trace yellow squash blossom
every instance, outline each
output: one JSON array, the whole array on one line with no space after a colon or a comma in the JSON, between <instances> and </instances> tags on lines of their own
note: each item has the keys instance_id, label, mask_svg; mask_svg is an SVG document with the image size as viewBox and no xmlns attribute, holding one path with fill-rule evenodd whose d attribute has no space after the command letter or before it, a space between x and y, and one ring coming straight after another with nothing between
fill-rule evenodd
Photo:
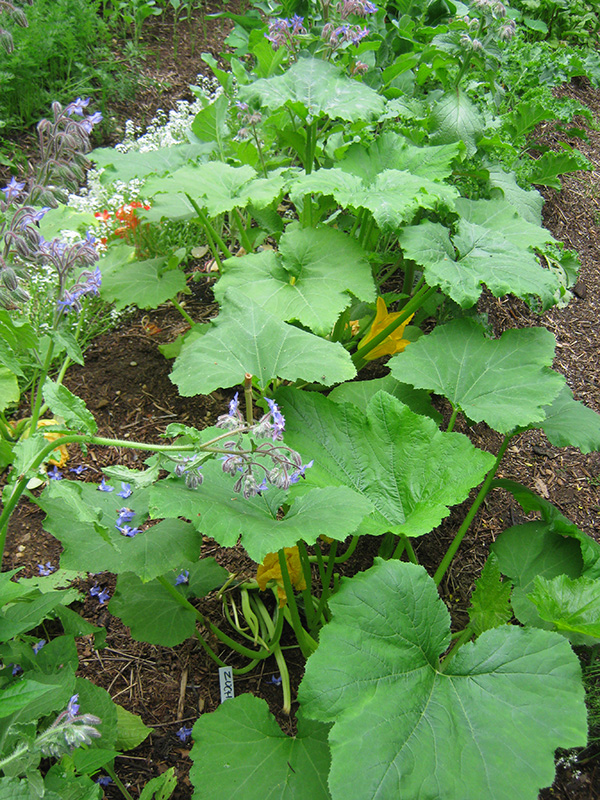
<instances>
[{"instance_id":1,"label":"yellow squash blossom","mask_svg":"<svg viewBox=\"0 0 600 800\"><path fill-rule=\"evenodd\" d=\"M283 607L287 601L281 569L277 553L270 553L265 556L262 564L258 566L256 578L258 584L261 591L265 590L269 581L274 580L277 584L277 591L279 599L279 606ZM300 590L306 589L306 584L302 570L299 554L298 546L288 548L284 548L284 552L288 571L293 587Z\"/></svg>"},{"instance_id":2,"label":"yellow squash blossom","mask_svg":"<svg viewBox=\"0 0 600 800\"><path fill-rule=\"evenodd\" d=\"M382 342L364 356L364 360L373 360L384 356L402 352L411 341L403 338L404 330L414 315L411 315L401 324ZM388 313L385 302L382 297L377 297L377 303L376 316L369 331L359 344L359 349L365 345L379 334L389 325L400 316L402 312Z\"/></svg>"},{"instance_id":3,"label":"yellow squash blossom","mask_svg":"<svg viewBox=\"0 0 600 800\"><path fill-rule=\"evenodd\" d=\"M50 458L48 463L60 468L64 466L67 462L69 457L68 451L66 445L60 445L54 450L58 455L51 459ZM43 420L39 420L37 426L38 428L58 424L57 420L53 419L45 419ZM49 442L55 441L63 434L52 432L44 433L44 438Z\"/></svg>"}]
</instances>

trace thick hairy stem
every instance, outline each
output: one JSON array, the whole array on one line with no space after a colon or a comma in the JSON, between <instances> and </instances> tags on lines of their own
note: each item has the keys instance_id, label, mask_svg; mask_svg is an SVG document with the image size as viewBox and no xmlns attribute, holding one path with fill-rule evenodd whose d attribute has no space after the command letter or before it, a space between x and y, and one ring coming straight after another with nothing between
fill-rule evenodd
<instances>
[{"instance_id":1,"label":"thick hairy stem","mask_svg":"<svg viewBox=\"0 0 600 800\"><path fill-rule=\"evenodd\" d=\"M504 439L495 462L493 466L487 475L469 511L434 575L434 582L439 585L460 545L471 523L490 489L496 473L513 434L507 434Z\"/></svg>"}]
</instances>

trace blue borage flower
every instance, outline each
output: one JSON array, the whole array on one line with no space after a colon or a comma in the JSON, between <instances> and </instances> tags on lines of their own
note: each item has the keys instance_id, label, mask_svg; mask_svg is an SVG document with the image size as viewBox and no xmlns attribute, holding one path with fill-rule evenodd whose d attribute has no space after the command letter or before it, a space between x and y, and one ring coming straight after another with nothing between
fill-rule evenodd
<instances>
[{"instance_id":1,"label":"blue borage flower","mask_svg":"<svg viewBox=\"0 0 600 800\"><path fill-rule=\"evenodd\" d=\"M141 532L140 528L134 528L126 524L121 525L117 525L115 526L123 536L131 538L135 536Z\"/></svg>"},{"instance_id":2,"label":"blue borage flower","mask_svg":"<svg viewBox=\"0 0 600 800\"><path fill-rule=\"evenodd\" d=\"M78 694L74 694L70 699L66 709L60 713L54 722L38 739L38 745L43 755L59 758L63 755L70 752L78 746L91 744L93 739L102 735L95 727L101 724L102 720L93 714L79 714Z\"/></svg>"},{"instance_id":3,"label":"blue borage flower","mask_svg":"<svg viewBox=\"0 0 600 800\"><path fill-rule=\"evenodd\" d=\"M107 588L102 589L96 585L90 589L90 595L97 598L100 605L105 604L110 598L110 594Z\"/></svg>"},{"instance_id":4,"label":"blue borage flower","mask_svg":"<svg viewBox=\"0 0 600 800\"><path fill-rule=\"evenodd\" d=\"M59 481L63 479L63 475L61 471L54 465L51 469L47 470L47 476L52 480Z\"/></svg>"},{"instance_id":5,"label":"blue borage flower","mask_svg":"<svg viewBox=\"0 0 600 800\"><path fill-rule=\"evenodd\" d=\"M38 642L33 645L32 644L32 649L35 655L37 655L42 648L46 645L46 640L41 638Z\"/></svg>"},{"instance_id":6,"label":"blue borage flower","mask_svg":"<svg viewBox=\"0 0 600 800\"><path fill-rule=\"evenodd\" d=\"M56 568L50 564L52 562L46 562L46 564L38 564L38 574L41 576L47 576L51 574Z\"/></svg>"},{"instance_id":7,"label":"blue borage flower","mask_svg":"<svg viewBox=\"0 0 600 800\"><path fill-rule=\"evenodd\" d=\"M121 482L121 491L116 494L124 499L129 498L133 493L130 483Z\"/></svg>"},{"instance_id":8,"label":"blue borage flower","mask_svg":"<svg viewBox=\"0 0 600 800\"><path fill-rule=\"evenodd\" d=\"M67 105L64 111L69 117L75 114L82 116L85 114L84 110L90 104L91 98L82 99L78 97L76 100Z\"/></svg>"},{"instance_id":9,"label":"blue borage flower","mask_svg":"<svg viewBox=\"0 0 600 800\"><path fill-rule=\"evenodd\" d=\"M192 726L188 727L184 725L178 730L176 734L180 741L184 743L187 742L191 735L193 729Z\"/></svg>"},{"instance_id":10,"label":"blue borage flower","mask_svg":"<svg viewBox=\"0 0 600 800\"><path fill-rule=\"evenodd\" d=\"M327 41L330 48L335 50L345 43L349 42L357 46L363 38L365 38L370 32L367 27L353 26L345 24L336 27L331 23L327 23L322 30L322 38Z\"/></svg>"},{"instance_id":11,"label":"blue borage flower","mask_svg":"<svg viewBox=\"0 0 600 800\"><path fill-rule=\"evenodd\" d=\"M105 477L102 477L101 483L100 484L97 488L98 491L108 492L112 492L114 491L114 487L106 483Z\"/></svg>"},{"instance_id":12,"label":"blue borage flower","mask_svg":"<svg viewBox=\"0 0 600 800\"><path fill-rule=\"evenodd\" d=\"M5 188L0 189L5 195L6 202L10 203L18 198L23 191L25 187L25 182L18 182L14 176Z\"/></svg>"},{"instance_id":13,"label":"blue borage flower","mask_svg":"<svg viewBox=\"0 0 600 800\"><path fill-rule=\"evenodd\" d=\"M78 314L82 309L81 300L82 296L91 295L98 296L102 278L100 269L96 268L93 272L85 269L79 276L78 282L71 287L68 291L64 291L62 299L58 301L58 306L65 314L74 309Z\"/></svg>"},{"instance_id":14,"label":"blue borage flower","mask_svg":"<svg viewBox=\"0 0 600 800\"><path fill-rule=\"evenodd\" d=\"M98 777L94 779L96 783L104 787L106 787L112 783L112 779L108 776L98 776Z\"/></svg>"},{"instance_id":15,"label":"blue borage flower","mask_svg":"<svg viewBox=\"0 0 600 800\"><path fill-rule=\"evenodd\" d=\"M344 3L337 3L337 10L343 20L344 19L351 15L356 15L362 17L364 17L369 14L374 14L378 12L378 7L368 0L344 0Z\"/></svg>"},{"instance_id":16,"label":"blue borage flower","mask_svg":"<svg viewBox=\"0 0 600 800\"><path fill-rule=\"evenodd\" d=\"M223 442L222 447L229 452L221 457L223 472L237 478L233 488L234 492L241 492L245 498L257 496L272 486L285 490L305 476L305 471L313 465L313 461L303 465L301 455L284 444L277 444L282 440L285 427L285 419L276 402L270 398L265 398L269 410L254 424L248 424L242 415L239 406L239 393L236 393L229 404L228 413L218 416L216 427L230 430L233 435L249 434L256 438L270 438L273 443L254 444L251 449L245 449L241 437ZM173 473L178 477L184 477L188 487L194 489L201 485L203 480L200 459L205 460L207 456L203 454L189 457L179 456Z\"/></svg>"},{"instance_id":17,"label":"blue borage flower","mask_svg":"<svg viewBox=\"0 0 600 800\"><path fill-rule=\"evenodd\" d=\"M175 585L189 584L189 570L183 570L175 579Z\"/></svg>"},{"instance_id":18,"label":"blue borage flower","mask_svg":"<svg viewBox=\"0 0 600 800\"><path fill-rule=\"evenodd\" d=\"M87 465L78 465L75 467L69 468L69 472L71 472L79 476L80 475L89 468L88 467Z\"/></svg>"},{"instance_id":19,"label":"blue borage flower","mask_svg":"<svg viewBox=\"0 0 600 800\"><path fill-rule=\"evenodd\" d=\"M276 18L269 21L269 28L268 33L265 33L265 38L270 41L274 50L276 50L285 45L288 49L295 50L295 45L293 37L308 33L303 25L304 18L296 14L290 18Z\"/></svg>"},{"instance_id":20,"label":"blue borage flower","mask_svg":"<svg viewBox=\"0 0 600 800\"><path fill-rule=\"evenodd\" d=\"M119 509L115 527L119 528L121 526L125 523L130 522L135 516L136 512L130 508L124 507Z\"/></svg>"}]
</instances>

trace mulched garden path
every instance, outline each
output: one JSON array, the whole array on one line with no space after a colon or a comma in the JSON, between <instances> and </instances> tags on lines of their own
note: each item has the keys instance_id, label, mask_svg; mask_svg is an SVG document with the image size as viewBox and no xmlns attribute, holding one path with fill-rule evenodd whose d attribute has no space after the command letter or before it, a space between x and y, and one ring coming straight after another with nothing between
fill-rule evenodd
<instances>
[{"instance_id":1,"label":"mulched garden path","mask_svg":"<svg viewBox=\"0 0 600 800\"><path fill-rule=\"evenodd\" d=\"M77 608L87 620L107 627L107 647L97 652L85 638L80 643L80 674L107 689L113 698L155 730L143 744L116 760L117 772L135 798L149 779L174 765L179 779L174 800L189 800L194 790L188 779L190 743L184 745L175 734L182 725L191 726L201 713L214 711L219 703L218 675L214 664L192 640L172 649L132 641L128 629L88 592L99 578L79 583L84 599ZM156 442L168 423L177 421L201 427L212 423L226 408L231 393L215 392L207 397L181 398L168 377L172 364L159 353L157 345L172 340L187 327L178 312L168 304L152 312L135 312L117 329L95 340L86 353L85 367L72 366L64 383L95 412L100 434ZM600 413L600 277L600 132L589 130L589 141L577 144L594 165L594 171L563 177L563 191L545 190L544 222L556 238L580 253L582 269L576 295L568 307L539 316L513 298L498 300L486 294L479 305L498 335L507 328L546 325L557 338L555 368L564 374L576 397ZM507 454L499 475L525 483L548 499L583 530L600 542L600 453L583 455L573 448L558 449L550 445L540 431L520 435ZM191 98L188 88L199 71L207 71L197 54L209 50L217 58L228 29L227 22L198 19L194 52L186 24L181 24L178 61L173 63L171 30L168 17L148 21L143 42L160 57L147 59L143 70L151 80L135 105L135 122L147 123L159 106L167 111L181 98ZM457 622L464 621L470 592L488 553L488 546L502 530L524 517L510 496L497 489L487 498L440 589ZM49 561L57 566L61 545L42 529L42 513L31 503L23 502L11 522L3 569L23 568L22 576L37 574L37 565ZM581 765L560 765L554 786L539 795L545 800L598 800L600 796L600 746L592 745L580 755ZM293 721L281 713L281 690L268 681L278 670L271 658L252 674L236 678L236 693L250 691L265 698L285 731L293 733ZM103 466L119 463L131 467L140 466L146 454L129 450L91 449L85 458L72 447L70 463L89 466L80 479L99 482ZM469 506L463 503L437 530L416 542L417 555L426 568L434 570ZM208 276L189 283L193 293L185 299L186 311L195 319L207 319L216 313ZM241 550L224 550L206 537L201 556L213 556L225 567L251 578L255 567ZM480 424L470 428L462 421L455 429L467 433L477 446L497 452L501 437ZM370 565L379 542L372 540L362 543L343 571L349 575ZM564 89L590 107L600 121L600 93L582 82ZM220 602L208 595L200 609L216 622L222 619ZM302 658L288 650L294 692L302 676ZM131 106L116 110L117 129L132 112ZM99 584L113 591L114 578L102 575ZM551 126L540 132L551 145L554 135ZM106 798L121 797L115 787L107 787ZM437 406L447 412L442 399Z\"/></svg>"}]
</instances>

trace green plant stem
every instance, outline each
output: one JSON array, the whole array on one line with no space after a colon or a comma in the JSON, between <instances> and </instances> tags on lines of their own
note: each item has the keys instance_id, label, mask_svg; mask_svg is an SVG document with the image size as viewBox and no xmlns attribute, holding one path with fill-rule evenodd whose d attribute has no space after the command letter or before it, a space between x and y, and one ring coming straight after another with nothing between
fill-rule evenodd
<instances>
[{"instance_id":1,"label":"green plant stem","mask_svg":"<svg viewBox=\"0 0 600 800\"><path fill-rule=\"evenodd\" d=\"M212 230L204 226L207 239L207 243L212 255L215 262L220 272L222 273L222 262L215 242L212 235Z\"/></svg>"},{"instance_id":2,"label":"green plant stem","mask_svg":"<svg viewBox=\"0 0 600 800\"><path fill-rule=\"evenodd\" d=\"M323 587L325 580L326 569L324 562L324 558L320 547L317 542L315 545L315 560L318 568L319 574L319 578Z\"/></svg>"},{"instance_id":3,"label":"green plant stem","mask_svg":"<svg viewBox=\"0 0 600 800\"><path fill-rule=\"evenodd\" d=\"M417 292L413 296L407 303L402 310L399 317L391 323L382 331L355 352L352 356L352 361L359 370L363 365L365 361L365 356L387 338L395 330L423 305L425 301L437 291L435 287L428 287L425 285Z\"/></svg>"},{"instance_id":4,"label":"green plant stem","mask_svg":"<svg viewBox=\"0 0 600 800\"><path fill-rule=\"evenodd\" d=\"M345 552L341 555L335 558L335 563L338 564L343 563L348 560L352 556L355 551L359 541L361 537L357 534L353 535L350 543L348 547Z\"/></svg>"},{"instance_id":5,"label":"green plant stem","mask_svg":"<svg viewBox=\"0 0 600 800\"><path fill-rule=\"evenodd\" d=\"M453 410L447 427L446 432L452 432L458 415L459 411L458 407L453 407Z\"/></svg>"},{"instance_id":6,"label":"green plant stem","mask_svg":"<svg viewBox=\"0 0 600 800\"><path fill-rule=\"evenodd\" d=\"M201 445L160 445L94 436L86 434L74 434L68 433L47 444L36 456L29 466L29 470L36 470L42 464L46 457L61 445L75 443L90 445L122 447L133 449L144 450L149 452L180 453L194 451L199 449L204 452L222 452L209 447L214 443L222 439L231 437L233 431L228 431ZM28 479L26 475L22 475L16 484L10 497L5 503L4 508L0 516L0 556L4 547L8 521L27 485Z\"/></svg>"},{"instance_id":7,"label":"green plant stem","mask_svg":"<svg viewBox=\"0 0 600 800\"><path fill-rule=\"evenodd\" d=\"M307 175L312 172L312 146L313 126L311 123L306 129L306 144L305 149L304 168Z\"/></svg>"},{"instance_id":8,"label":"green plant stem","mask_svg":"<svg viewBox=\"0 0 600 800\"><path fill-rule=\"evenodd\" d=\"M192 197L187 192L186 196L194 209L209 235L213 237L213 241L220 247L222 252L228 259L234 256L227 247L220 236L211 223L207 216ZM220 265L220 260L217 261Z\"/></svg>"},{"instance_id":9,"label":"green plant stem","mask_svg":"<svg viewBox=\"0 0 600 800\"><path fill-rule=\"evenodd\" d=\"M194 321L192 318L185 310L181 304L176 297L171 298L171 302L185 320L192 326L196 323Z\"/></svg>"},{"instance_id":10,"label":"green plant stem","mask_svg":"<svg viewBox=\"0 0 600 800\"><path fill-rule=\"evenodd\" d=\"M409 561L414 564L419 564L418 559L409 538L404 534L400 534L399 542L390 559L400 559L405 550L407 554Z\"/></svg>"},{"instance_id":11,"label":"green plant stem","mask_svg":"<svg viewBox=\"0 0 600 800\"><path fill-rule=\"evenodd\" d=\"M439 668L440 672L444 673L451 661L457 653L460 648L472 638L473 632L468 625L455 639L451 649L450 650L441 661Z\"/></svg>"},{"instance_id":12,"label":"green plant stem","mask_svg":"<svg viewBox=\"0 0 600 800\"><path fill-rule=\"evenodd\" d=\"M261 145L256 128L256 124L251 126L254 140L259 157L264 177L267 178L268 174L265 163Z\"/></svg>"},{"instance_id":13,"label":"green plant stem","mask_svg":"<svg viewBox=\"0 0 600 800\"><path fill-rule=\"evenodd\" d=\"M240 241L246 253L251 253L253 250L252 244L248 236L243 218L238 208L234 208L234 212L236 219L240 236Z\"/></svg>"},{"instance_id":14,"label":"green plant stem","mask_svg":"<svg viewBox=\"0 0 600 800\"><path fill-rule=\"evenodd\" d=\"M246 421L249 426L253 425L254 416L253 415L253 403L252 380L252 375L249 373L245 373L244 380L244 389L245 409Z\"/></svg>"},{"instance_id":15,"label":"green plant stem","mask_svg":"<svg viewBox=\"0 0 600 800\"><path fill-rule=\"evenodd\" d=\"M115 785L126 799L127 800L133 800L132 796L117 775L113 767L109 764L104 764L103 768L108 774L111 778Z\"/></svg>"},{"instance_id":16,"label":"green plant stem","mask_svg":"<svg viewBox=\"0 0 600 800\"><path fill-rule=\"evenodd\" d=\"M21 744L8 756L0 760L0 771L4 772L6 765L19 758L28 752L29 748L27 744Z\"/></svg>"},{"instance_id":17,"label":"green plant stem","mask_svg":"<svg viewBox=\"0 0 600 800\"><path fill-rule=\"evenodd\" d=\"M507 434L504 438L494 464L488 473L468 513L449 547L433 577L435 584L439 585L460 545L471 523L490 489L492 483L501 461L512 437L515 434Z\"/></svg>"},{"instance_id":18,"label":"green plant stem","mask_svg":"<svg viewBox=\"0 0 600 800\"><path fill-rule=\"evenodd\" d=\"M350 543L346 551L342 555L335 557L335 563L338 564L343 563L351 557L356 549L360 538L358 534L353 535ZM318 563L318 557L316 556L309 556L310 563ZM330 556L328 555L321 555L321 560L329 562Z\"/></svg>"},{"instance_id":19,"label":"green plant stem","mask_svg":"<svg viewBox=\"0 0 600 800\"><path fill-rule=\"evenodd\" d=\"M300 539L297 544L299 553L300 561L306 587L302 590L302 594L304 602L306 620L309 630L313 633L316 628L315 610L311 593L312 581L312 576L308 553L304 542Z\"/></svg>"},{"instance_id":20,"label":"green plant stem","mask_svg":"<svg viewBox=\"0 0 600 800\"><path fill-rule=\"evenodd\" d=\"M381 275L377 278L377 284L379 288L393 275L396 273L399 268L403 265L404 261L403 257L400 257Z\"/></svg>"},{"instance_id":21,"label":"green plant stem","mask_svg":"<svg viewBox=\"0 0 600 800\"><path fill-rule=\"evenodd\" d=\"M290 577L283 548L278 551L278 555L280 567L288 604L288 608L292 627L294 631L303 656L307 658L317 649L317 643L303 627L301 623L295 596Z\"/></svg>"},{"instance_id":22,"label":"green plant stem","mask_svg":"<svg viewBox=\"0 0 600 800\"><path fill-rule=\"evenodd\" d=\"M405 265L404 277L403 282L402 293L410 296L412 292L414 282L415 266L414 262L409 262Z\"/></svg>"},{"instance_id":23,"label":"green plant stem","mask_svg":"<svg viewBox=\"0 0 600 800\"><path fill-rule=\"evenodd\" d=\"M322 586L322 592L315 614L317 620L318 622L325 610L331 593L329 589L336 562L335 555L337 545L337 541L334 540L331 545L331 550L329 555L329 559ZM320 545L316 543L317 552L320 552Z\"/></svg>"},{"instance_id":24,"label":"green plant stem","mask_svg":"<svg viewBox=\"0 0 600 800\"><path fill-rule=\"evenodd\" d=\"M273 654L279 669L281 680L281 685L283 696L283 712L288 715L291 713L291 690L289 672L281 647L278 643L273 649ZM257 613L266 630L266 633L273 639L276 629L268 612L261 599L257 597L252 598ZM278 613L278 623L280 618L283 620L283 614L280 610Z\"/></svg>"},{"instance_id":25,"label":"green plant stem","mask_svg":"<svg viewBox=\"0 0 600 800\"><path fill-rule=\"evenodd\" d=\"M400 536L397 545L390 558L390 560L400 560L406 548L406 537Z\"/></svg>"},{"instance_id":26,"label":"green plant stem","mask_svg":"<svg viewBox=\"0 0 600 800\"><path fill-rule=\"evenodd\" d=\"M35 432L40 414L40 410L42 403L42 389L52 362L52 358L54 350L54 343L50 340L37 385L32 411L29 431L31 436Z\"/></svg>"},{"instance_id":27,"label":"green plant stem","mask_svg":"<svg viewBox=\"0 0 600 800\"><path fill-rule=\"evenodd\" d=\"M373 228L374 224L373 218L369 216L360 230L359 237L359 242L364 249L369 249L368 243L369 243Z\"/></svg>"},{"instance_id":28,"label":"green plant stem","mask_svg":"<svg viewBox=\"0 0 600 800\"><path fill-rule=\"evenodd\" d=\"M200 624L208 629L219 639L225 644L232 649L251 660L258 659L262 659L268 657L271 653L270 649L264 648L257 652L249 649L235 641L202 615L177 589L174 585L170 584L164 576L158 576L157 580L178 604L190 611L194 613Z\"/></svg>"},{"instance_id":29,"label":"green plant stem","mask_svg":"<svg viewBox=\"0 0 600 800\"><path fill-rule=\"evenodd\" d=\"M356 232L361 225L363 218L365 214L365 209L361 207L358 211L355 217L355 220L349 234L351 237L355 236Z\"/></svg>"}]
</instances>

